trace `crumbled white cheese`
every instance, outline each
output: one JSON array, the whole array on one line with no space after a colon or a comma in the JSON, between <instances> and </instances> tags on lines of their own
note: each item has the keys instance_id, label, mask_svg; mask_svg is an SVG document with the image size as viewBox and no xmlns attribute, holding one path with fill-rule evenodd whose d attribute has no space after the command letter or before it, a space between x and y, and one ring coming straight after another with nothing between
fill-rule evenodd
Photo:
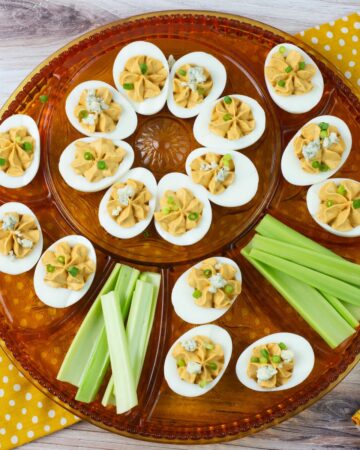
<instances>
[{"instance_id":1,"label":"crumbled white cheese","mask_svg":"<svg viewBox=\"0 0 360 450\"><path fill-rule=\"evenodd\" d=\"M25 238L23 239L18 238L18 240L17 238L19 244L24 248L32 248L33 246L33 242L30 240Z\"/></svg>"},{"instance_id":2,"label":"crumbled white cheese","mask_svg":"<svg viewBox=\"0 0 360 450\"><path fill-rule=\"evenodd\" d=\"M16 230L14 233L17 237L21 237L22 236L22 232L20 230Z\"/></svg>"},{"instance_id":3,"label":"crumbled white cheese","mask_svg":"<svg viewBox=\"0 0 360 450\"><path fill-rule=\"evenodd\" d=\"M302 149L302 153L305 159L310 160L314 158L317 154L320 148L320 140L319 138L310 142L306 145L304 145Z\"/></svg>"},{"instance_id":4,"label":"crumbled white cheese","mask_svg":"<svg viewBox=\"0 0 360 450\"><path fill-rule=\"evenodd\" d=\"M189 361L187 365L186 369L189 374L198 374L201 372L201 368L202 368L200 363L192 361Z\"/></svg>"},{"instance_id":5,"label":"crumbled white cheese","mask_svg":"<svg viewBox=\"0 0 360 450\"><path fill-rule=\"evenodd\" d=\"M257 377L258 381L266 381L272 378L277 372L277 371L273 366L269 365L265 365L260 367L257 369Z\"/></svg>"},{"instance_id":6,"label":"crumbled white cheese","mask_svg":"<svg viewBox=\"0 0 360 450\"><path fill-rule=\"evenodd\" d=\"M224 182L229 173L229 169L226 167L221 167L217 173L215 177L216 181L220 182Z\"/></svg>"},{"instance_id":7,"label":"crumbled white cheese","mask_svg":"<svg viewBox=\"0 0 360 450\"><path fill-rule=\"evenodd\" d=\"M96 117L96 115L94 114L89 114L88 116L81 119L82 123L92 126L95 125Z\"/></svg>"},{"instance_id":8,"label":"crumbled white cheese","mask_svg":"<svg viewBox=\"0 0 360 450\"><path fill-rule=\"evenodd\" d=\"M10 214L6 215L5 215L2 220L3 221L2 228L4 230L12 230L16 227L15 226L17 223L16 217Z\"/></svg>"},{"instance_id":9,"label":"crumbled white cheese","mask_svg":"<svg viewBox=\"0 0 360 450\"><path fill-rule=\"evenodd\" d=\"M323 147L327 148L331 146L332 144L340 142L339 141L339 139L336 133L335 132L331 132L329 136L324 138L322 143L323 145Z\"/></svg>"},{"instance_id":10,"label":"crumbled white cheese","mask_svg":"<svg viewBox=\"0 0 360 450\"><path fill-rule=\"evenodd\" d=\"M189 77L187 82L182 82L183 87L184 86L188 86L193 92L197 89L197 85L198 83L202 83L206 81L206 76L203 67L198 66L194 66L189 69L188 73Z\"/></svg>"},{"instance_id":11,"label":"crumbled white cheese","mask_svg":"<svg viewBox=\"0 0 360 450\"><path fill-rule=\"evenodd\" d=\"M173 55L171 53L168 58L168 63L170 71L171 70L173 66L176 61Z\"/></svg>"},{"instance_id":12,"label":"crumbled white cheese","mask_svg":"<svg viewBox=\"0 0 360 450\"><path fill-rule=\"evenodd\" d=\"M100 97L96 97L96 94L95 89L89 89L86 98L86 106L88 111L98 113L109 108L109 104L108 106L105 101Z\"/></svg>"},{"instance_id":13,"label":"crumbled white cheese","mask_svg":"<svg viewBox=\"0 0 360 450\"><path fill-rule=\"evenodd\" d=\"M212 162L208 164L209 163L203 162L200 166L200 170L205 171L209 171L217 168L218 166L219 165L215 162Z\"/></svg>"},{"instance_id":14,"label":"crumbled white cheese","mask_svg":"<svg viewBox=\"0 0 360 450\"><path fill-rule=\"evenodd\" d=\"M126 187L117 190L118 200L122 205L127 206L128 206L129 202L129 199L133 197L135 193L135 191L133 187L131 186L124 186Z\"/></svg>"},{"instance_id":15,"label":"crumbled white cheese","mask_svg":"<svg viewBox=\"0 0 360 450\"><path fill-rule=\"evenodd\" d=\"M119 216L122 209L121 206L118 206L112 210L112 216L116 217Z\"/></svg>"},{"instance_id":16,"label":"crumbled white cheese","mask_svg":"<svg viewBox=\"0 0 360 450\"><path fill-rule=\"evenodd\" d=\"M281 355L280 355L282 360L286 363L288 363L292 361L294 357L294 353L290 350L286 349L281 351Z\"/></svg>"},{"instance_id":17,"label":"crumbled white cheese","mask_svg":"<svg viewBox=\"0 0 360 450\"><path fill-rule=\"evenodd\" d=\"M222 266L222 264L220 263L216 263L214 267L215 267L216 270L220 270Z\"/></svg>"},{"instance_id":18,"label":"crumbled white cheese","mask_svg":"<svg viewBox=\"0 0 360 450\"><path fill-rule=\"evenodd\" d=\"M226 285L226 281L222 276L220 273L215 273L217 274L211 276L209 279L210 285L211 285L208 290L208 291L212 293L216 293L217 289L222 288Z\"/></svg>"},{"instance_id":19,"label":"crumbled white cheese","mask_svg":"<svg viewBox=\"0 0 360 450\"><path fill-rule=\"evenodd\" d=\"M193 352L197 349L197 344L195 340L193 339L189 339L185 341L182 344L183 347L186 351Z\"/></svg>"}]
</instances>

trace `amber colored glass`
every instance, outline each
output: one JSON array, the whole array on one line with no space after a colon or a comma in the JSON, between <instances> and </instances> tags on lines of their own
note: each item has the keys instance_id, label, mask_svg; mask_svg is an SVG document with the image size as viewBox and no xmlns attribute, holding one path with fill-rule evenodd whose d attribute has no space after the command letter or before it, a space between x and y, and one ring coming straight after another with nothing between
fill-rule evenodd
<instances>
[{"instance_id":1,"label":"amber colored glass","mask_svg":"<svg viewBox=\"0 0 360 450\"><path fill-rule=\"evenodd\" d=\"M360 262L355 239L343 239L325 232L310 217L305 204L306 188L290 186L282 178L279 168L281 152L291 137L308 119L321 114L333 114L346 120L352 133L354 145L348 161L337 175L359 179L360 153L357 147L360 140L360 103L347 81L321 56L289 35L263 24L241 17L219 13L176 11L143 15L117 22L83 36L52 56L31 74L13 94L1 111L1 119L18 112L30 114L39 124L42 146L41 169L30 187L14 190L0 189L1 203L16 200L26 203L38 215L45 237L45 246L67 233L80 233L91 239L97 250L98 268L93 291L79 303L67 309L56 310L43 305L35 296L32 281L33 271L16 277L0 274L0 337L4 339L11 356L26 372L28 377L45 393L81 417L112 431L129 436L162 442L201 443L233 439L259 430L287 418L311 404L343 378L360 358L360 330L339 348L333 351L240 255L240 250L252 236L254 226L267 211L291 226L354 261ZM159 46L166 55L172 54L177 58L190 51L203 50L216 56L225 64L228 76L225 94L238 93L248 95L259 101L266 113L267 127L261 140L243 151L255 164L260 174L259 192L250 203L240 208L224 208L213 205L214 218L210 231L202 241L190 247L176 247L161 239L151 224L148 234L128 240L119 240L107 234L100 226L97 218L98 206L103 192L87 194L74 191L63 182L58 170L59 156L68 143L81 136L67 121L64 109L66 96L74 86L85 80L97 79L112 83L112 64L117 53L125 44L138 39L148 40ZM126 415L116 415L114 409L101 407L100 397L90 405L74 401L75 388L56 380L56 375L65 354L84 316L115 261L128 262L141 269L148 268L162 273L162 286L150 345L139 389L139 405ZM211 254L227 255L235 259L241 267L244 281L243 292L234 305L217 323L230 331L234 345L234 351L228 368L222 379L212 391L199 398L183 398L171 392L163 378L163 362L170 344L190 326L176 316L171 305L171 289L178 276L192 264ZM316 354L315 367L309 378L299 386L281 392L261 393L246 389L235 377L235 363L242 350L254 340L279 330L300 333L311 342ZM324 76L325 90L321 102L308 114L292 115L280 110L271 100L265 88L263 66L266 54L274 45L287 40L301 46L314 58ZM192 135L193 119L181 120L172 116L166 107L159 113L149 117L140 116L137 131L127 140L135 149L135 163L153 171L157 179L169 171L184 171L184 162L189 152L198 146ZM44 105L38 100L42 93L50 97Z\"/></svg>"}]
</instances>

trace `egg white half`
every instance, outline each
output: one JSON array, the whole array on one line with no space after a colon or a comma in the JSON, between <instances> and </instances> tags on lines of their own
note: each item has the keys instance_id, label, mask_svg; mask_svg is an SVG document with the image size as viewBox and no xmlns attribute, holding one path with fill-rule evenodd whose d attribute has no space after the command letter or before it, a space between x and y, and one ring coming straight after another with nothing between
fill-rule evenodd
<instances>
[{"instance_id":1,"label":"egg white half","mask_svg":"<svg viewBox=\"0 0 360 450\"><path fill-rule=\"evenodd\" d=\"M95 250L91 242L85 237L78 235L68 235L58 240L49 246L47 250L55 251L57 245L62 242L67 242L72 247L78 244L84 245L88 250L88 256L95 264L95 272L89 276L83 288L79 291L75 291L65 288L55 288L47 284L44 280L46 272L46 268L42 263L41 258L38 262L34 274L34 288L37 296L45 305L55 308L63 308L71 306L83 298L90 288L95 276L96 270L96 255Z\"/></svg>"},{"instance_id":2,"label":"egg white half","mask_svg":"<svg viewBox=\"0 0 360 450\"><path fill-rule=\"evenodd\" d=\"M309 55L300 48L293 44L287 43L277 45L271 49L266 58L264 66L264 75L267 88L270 95L274 102L282 109L290 113L297 114L304 113L310 110L318 104L322 97L324 89L324 83L322 75L317 65ZM312 90L304 94L286 96L276 93L273 87L265 75L265 68L269 65L272 55L278 52L281 46L283 46L288 50L295 50L302 56L306 64L310 64L316 67L316 72L311 81L313 85Z\"/></svg>"},{"instance_id":3,"label":"egg white half","mask_svg":"<svg viewBox=\"0 0 360 450\"><path fill-rule=\"evenodd\" d=\"M165 105L168 93L169 83L169 75L168 77L159 95L155 97L146 99L142 102L136 102L128 96L128 94L121 84L119 79L120 75L124 70L125 65L128 60L133 57L143 55L151 57L161 61L169 74L169 67L167 59L161 50L155 45L149 42L143 41L135 41L122 48L115 59L113 67L113 77L115 85L119 92L123 94L131 104L137 113L145 115L151 115L160 111Z\"/></svg>"},{"instance_id":4,"label":"egg white half","mask_svg":"<svg viewBox=\"0 0 360 450\"><path fill-rule=\"evenodd\" d=\"M286 390L296 386L304 381L310 374L313 368L315 361L314 352L309 342L301 336L296 334L284 332L281 332L266 336L254 342L243 351L239 357L236 366L236 374L240 382L248 388L256 391L263 392ZM294 353L294 368L293 373L289 381L282 386L271 388L265 388L258 385L256 381L247 376L247 369L252 353L253 348L268 343L279 343L281 342L285 343L289 349Z\"/></svg>"},{"instance_id":5,"label":"egg white half","mask_svg":"<svg viewBox=\"0 0 360 450\"><path fill-rule=\"evenodd\" d=\"M18 202L9 202L0 206L0 220L5 213L14 212L21 214L27 214L32 216L39 230L40 234L39 240L28 255L26 257L18 259L0 254L0 272L12 275L18 275L32 269L38 261L41 255L43 247L43 237L40 224L36 216L30 208L23 204Z\"/></svg>"},{"instance_id":6,"label":"egg white half","mask_svg":"<svg viewBox=\"0 0 360 450\"><path fill-rule=\"evenodd\" d=\"M38 171L40 163L40 139L39 130L36 123L29 115L17 114L9 117L0 124L0 132L6 132L11 128L23 126L27 128L28 131L35 140L34 155L33 159L30 165L21 176L15 177L8 175L2 171L0 171L0 186L7 188L20 188L29 184L35 177Z\"/></svg>"},{"instance_id":7,"label":"egg white half","mask_svg":"<svg viewBox=\"0 0 360 450\"><path fill-rule=\"evenodd\" d=\"M341 119L335 116L327 115L322 115L312 119L302 126L289 142L283 153L281 161L281 170L284 177L290 184L301 186L306 186L323 181L333 176L343 165L349 156L352 145L352 137L349 129L346 123ZM295 137L299 136L303 127L311 123L319 124L321 122L325 122L337 127L345 144L345 149L341 157L340 164L334 169L322 172L312 174L307 172L302 169L300 161L295 154L293 144Z\"/></svg>"},{"instance_id":8,"label":"egg white half","mask_svg":"<svg viewBox=\"0 0 360 450\"><path fill-rule=\"evenodd\" d=\"M105 189L111 185L131 168L134 160L134 151L130 144L121 140L113 140L113 143L118 147L125 149L126 153L116 172L111 176L102 179L96 182L90 182L83 176L76 173L71 165L75 158L76 148L76 142L93 142L97 140L97 137L88 137L86 138L81 138L74 141L69 144L62 153L59 160L59 170L65 182L72 188L82 192L96 192Z\"/></svg>"},{"instance_id":9,"label":"egg white half","mask_svg":"<svg viewBox=\"0 0 360 450\"><path fill-rule=\"evenodd\" d=\"M129 228L121 227L109 214L107 210L107 204L110 198L112 186L107 190L100 203L98 215L101 226L110 234L118 238L124 239L128 239L136 236L145 230L151 221L155 210L157 191L157 185L156 180L152 173L148 169L140 167L131 169L116 182L124 182L129 179L134 179L143 183L152 195L152 197L149 203L150 210L147 218L137 223L133 227Z\"/></svg>"},{"instance_id":10,"label":"egg white half","mask_svg":"<svg viewBox=\"0 0 360 450\"><path fill-rule=\"evenodd\" d=\"M338 185L346 181L353 181L360 184L360 182L346 178L331 178L333 179L328 179L314 185L313 185L308 189L306 198L307 206L308 210L314 221L324 229L329 232L335 235L343 237L356 237L360 236L360 225L348 231L340 231L335 229L329 225L320 221L317 216L320 206L319 192L322 186L328 182L333 181Z\"/></svg>"},{"instance_id":11,"label":"egg white half","mask_svg":"<svg viewBox=\"0 0 360 450\"><path fill-rule=\"evenodd\" d=\"M160 201L166 191L169 190L177 191L181 188L186 188L191 191L194 196L203 203L203 208L202 217L197 227L178 236L174 236L163 229L159 223L155 220L155 227L160 236L167 241L175 245L185 246L194 244L203 238L210 228L212 219L212 211L210 203L207 196L205 188L192 182L190 178L186 175L178 172L174 172L165 175L159 182L158 187L156 207L156 211L160 211Z\"/></svg>"},{"instance_id":12,"label":"egg white half","mask_svg":"<svg viewBox=\"0 0 360 450\"><path fill-rule=\"evenodd\" d=\"M178 338L171 347L166 357L164 365L164 376L171 390L175 392L176 394L187 397L195 397L200 396L210 391L221 379L229 363L232 352L232 340L228 332L224 329L216 325L208 324L193 328L188 331ZM203 388L195 384L189 383L181 379L177 371L176 360L172 355L174 347L179 343L197 336L198 335L206 336L209 338L215 343L221 345L224 352L224 365L220 374L211 382Z\"/></svg>"},{"instance_id":13,"label":"egg white half","mask_svg":"<svg viewBox=\"0 0 360 450\"><path fill-rule=\"evenodd\" d=\"M266 124L266 117L265 112L259 103L251 97L235 94L229 94L228 96L236 98L250 106L255 120L255 127L253 131L246 135L235 140L230 140L220 136L210 131L209 126L211 119L212 110L218 102L222 101L224 97L221 98L211 103L207 103L196 118L193 127L193 133L196 140L205 147L219 147L228 150L240 150L250 146L260 139L264 132Z\"/></svg>"},{"instance_id":14,"label":"egg white half","mask_svg":"<svg viewBox=\"0 0 360 450\"><path fill-rule=\"evenodd\" d=\"M200 307L196 303L192 295L194 290L188 283L187 280L189 274L193 268L199 268L203 261L201 261L190 268L181 275L176 282L172 291L172 303L176 313L180 318L189 323L194 324L202 324L212 322L216 320L226 313L233 303L233 301L228 307L220 309ZM231 265L236 270L235 277L238 281L242 282L242 275L239 266L232 260L228 258L220 256L214 256L219 263Z\"/></svg>"},{"instance_id":15,"label":"egg white half","mask_svg":"<svg viewBox=\"0 0 360 450\"><path fill-rule=\"evenodd\" d=\"M223 192L217 195L210 193L203 185L197 184L204 189L210 201L221 206L228 207L235 207L243 205L249 202L256 194L258 188L259 176L256 167L249 158L242 154L230 150L235 167L235 175L234 182ZM191 152L188 156L186 162L186 171L191 180L191 164L193 160L207 153L215 153L224 155L230 152L223 149L219 149L212 147L214 148L199 148Z\"/></svg>"},{"instance_id":16,"label":"egg white half","mask_svg":"<svg viewBox=\"0 0 360 450\"><path fill-rule=\"evenodd\" d=\"M225 87L227 79L227 74L224 65L216 58L210 54L203 52L193 52L188 54L187 54L177 60L173 65L170 74L167 105L171 113L176 116L182 118L189 118L198 115L205 105L217 99L222 93ZM210 74L213 81L213 85L209 94L202 103L192 108L185 108L180 106L175 102L173 94L173 80L176 72L183 64L191 64L204 67Z\"/></svg>"},{"instance_id":17,"label":"egg white half","mask_svg":"<svg viewBox=\"0 0 360 450\"><path fill-rule=\"evenodd\" d=\"M132 134L136 130L137 124L137 116L135 111L129 102L112 86L102 81L96 80L89 80L81 83L74 88L67 97L65 107L67 117L74 128L84 135L98 137L106 137L112 139L124 139ZM82 91L86 89L96 89L100 87L107 88L112 94L114 102L120 104L122 109L120 117L115 129L110 133L98 132L91 133L81 126L81 125L74 113L75 108L78 104Z\"/></svg>"}]
</instances>

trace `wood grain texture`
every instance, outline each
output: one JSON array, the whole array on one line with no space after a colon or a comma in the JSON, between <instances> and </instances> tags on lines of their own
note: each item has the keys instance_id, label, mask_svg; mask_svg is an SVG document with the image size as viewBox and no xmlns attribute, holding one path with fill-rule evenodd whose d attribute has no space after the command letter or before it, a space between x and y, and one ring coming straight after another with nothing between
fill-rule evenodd
<instances>
[{"instance_id":1,"label":"wood grain texture","mask_svg":"<svg viewBox=\"0 0 360 450\"><path fill-rule=\"evenodd\" d=\"M247 16L270 24L291 33L295 33L319 23L329 21L358 10L360 6L359 0L314 0L310 2L305 0L274 0L265 2L261 0L229 0L225 3L214 0L144 0L140 1L108 0L81 0L77 1L63 0L0 0L0 106L25 76L38 64L53 52L75 37L99 26L117 19L144 12L168 9L191 9L218 10ZM360 449L360 433L352 424L350 419L353 412L360 407L360 365L339 385L323 399L304 412L284 423L250 437L229 443L207 446L197 446L198 449L215 450L233 450L237 448L260 449L308 450L313 449ZM157 449L180 449L189 447L146 443L124 438L104 431L86 423L82 422L74 426L24 446L25 450L88 449L134 450L142 448Z\"/></svg>"}]
</instances>

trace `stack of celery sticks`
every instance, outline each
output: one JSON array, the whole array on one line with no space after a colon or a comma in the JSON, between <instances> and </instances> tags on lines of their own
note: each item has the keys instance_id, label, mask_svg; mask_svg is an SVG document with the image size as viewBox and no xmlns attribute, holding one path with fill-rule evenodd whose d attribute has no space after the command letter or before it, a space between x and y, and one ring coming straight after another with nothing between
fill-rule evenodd
<instances>
[{"instance_id":1,"label":"stack of celery sticks","mask_svg":"<svg viewBox=\"0 0 360 450\"><path fill-rule=\"evenodd\" d=\"M241 253L272 285L319 335L326 341L331 348L335 348L352 335L359 324L360 316L360 265L348 261L333 252L285 225L270 215L266 215L256 228L257 233Z\"/></svg>"},{"instance_id":2,"label":"stack of celery sticks","mask_svg":"<svg viewBox=\"0 0 360 450\"><path fill-rule=\"evenodd\" d=\"M110 365L112 373L102 400L103 405L115 404L117 413L122 414L138 404L137 389L143 365L153 324L160 285L160 274L148 272L143 272L125 265L116 264L112 272L91 307L77 333L68 351L57 376L59 380L70 383L78 387L76 400L84 402L94 401Z\"/></svg>"}]
</instances>

